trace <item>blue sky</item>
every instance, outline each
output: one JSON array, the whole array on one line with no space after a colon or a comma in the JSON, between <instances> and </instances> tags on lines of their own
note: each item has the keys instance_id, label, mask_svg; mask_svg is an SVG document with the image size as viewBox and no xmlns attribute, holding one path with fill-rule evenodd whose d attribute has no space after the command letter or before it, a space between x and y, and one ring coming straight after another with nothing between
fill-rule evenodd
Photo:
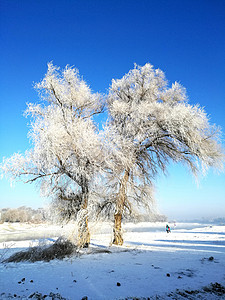
<instances>
[{"instance_id":1,"label":"blue sky","mask_svg":"<svg viewBox=\"0 0 225 300\"><path fill-rule=\"evenodd\" d=\"M169 82L179 81L186 88L191 103L199 103L210 116L211 122L220 125L225 134L225 1L221 0L135 0L103 0L64 1L52 0L38 1L0 0L0 39L1 43L0 70L0 160L11 155L15 152L23 152L30 147L27 137L28 127L28 120L22 116L28 102L35 102L38 98L33 88L33 83L41 80L47 70L47 62L51 61L62 68L67 64L75 66L94 91L106 93L112 78L120 78L132 68L135 63L143 66L147 61L164 71ZM181 165L170 165L168 177L162 176L156 180L156 196L161 212L174 219L204 217L225 217L225 174L217 174L210 171L206 177L199 180L199 185L195 184L195 179ZM0 207L17 207L23 205L35 207L43 206L43 202L35 186L17 183L12 189L9 182L4 179L0 181Z\"/></svg>"}]
</instances>

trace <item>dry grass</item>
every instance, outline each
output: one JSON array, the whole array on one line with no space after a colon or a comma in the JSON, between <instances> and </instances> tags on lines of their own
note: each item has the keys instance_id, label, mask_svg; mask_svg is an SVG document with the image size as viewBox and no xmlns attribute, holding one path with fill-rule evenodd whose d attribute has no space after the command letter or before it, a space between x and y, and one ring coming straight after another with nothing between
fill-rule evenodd
<instances>
[{"instance_id":1,"label":"dry grass","mask_svg":"<svg viewBox=\"0 0 225 300\"><path fill-rule=\"evenodd\" d=\"M24 251L21 251L16 253L12 255L7 259L2 262L4 263L15 262L28 261L32 262L41 261L49 261L55 259L62 259L71 255L77 250L76 246L68 240L63 238L59 238L53 245L40 247L41 246L33 247L32 247Z\"/></svg>"}]
</instances>

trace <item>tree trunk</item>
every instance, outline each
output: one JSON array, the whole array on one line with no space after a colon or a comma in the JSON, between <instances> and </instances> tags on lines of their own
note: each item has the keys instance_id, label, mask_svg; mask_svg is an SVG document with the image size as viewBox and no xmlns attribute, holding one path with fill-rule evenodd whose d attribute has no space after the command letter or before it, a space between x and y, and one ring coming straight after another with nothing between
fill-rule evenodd
<instances>
[{"instance_id":1,"label":"tree trunk","mask_svg":"<svg viewBox=\"0 0 225 300\"><path fill-rule=\"evenodd\" d=\"M86 186L84 187L82 187L83 199L83 201L80 212L79 211L78 224L78 247L83 248L88 248L90 243L90 234L88 226L88 212L87 208L88 202L88 187Z\"/></svg>"},{"instance_id":2,"label":"tree trunk","mask_svg":"<svg viewBox=\"0 0 225 300\"><path fill-rule=\"evenodd\" d=\"M115 213L114 218L114 231L113 229L114 235L113 244L118 245L123 245L122 228L121 224L122 220L122 214L120 213Z\"/></svg>"},{"instance_id":3,"label":"tree trunk","mask_svg":"<svg viewBox=\"0 0 225 300\"><path fill-rule=\"evenodd\" d=\"M116 211L114 217L114 227L113 231L114 235L113 244L118 245L123 245L122 228L122 219L125 201L126 199L126 190L127 184L129 177L129 169L127 170L125 170L124 176L121 182L120 187L119 193L116 206Z\"/></svg>"}]
</instances>

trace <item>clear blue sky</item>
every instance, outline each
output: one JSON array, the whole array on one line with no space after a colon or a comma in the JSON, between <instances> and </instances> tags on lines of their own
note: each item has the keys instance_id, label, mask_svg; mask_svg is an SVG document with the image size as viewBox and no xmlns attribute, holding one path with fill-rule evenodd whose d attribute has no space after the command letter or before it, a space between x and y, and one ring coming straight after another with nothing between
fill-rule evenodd
<instances>
[{"instance_id":1,"label":"clear blue sky","mask_svg":"<svg viewBox=\"0 0 225 300\"><path fill-rule=\"evenodd\" d=\"M0 160L18 151L22 152L29 147L27 136L29 121L22 116L28 102L37 102L37 95L33 88L33 83L41 80L47 70L47 62L51 61L62 68L67 64L73 65L79 69L81 74L95 92L106 92L112 78L120 78L133 67L134 62L143 66L147 61L163 70L170 82L178 81L186 87L191 103L198 103L205 108L213 123L220 125L225 133L225 0L219 0L120 0L84 0L80 1L64 0L33 0L0 0L0 42L1 48L0 65ZM210 171L206 178L201 179L198 187L192 176L181 166L172 165L169 169L169 177L158 177L156 195L161 211L173 219L203 217L225 217L225 174L218 175ZM44 205L34 185L16 184L12 190L8 181L4 179L0 181L0 207L17 207L23 205L38 207Z\"/></svg>"}]
</instances>

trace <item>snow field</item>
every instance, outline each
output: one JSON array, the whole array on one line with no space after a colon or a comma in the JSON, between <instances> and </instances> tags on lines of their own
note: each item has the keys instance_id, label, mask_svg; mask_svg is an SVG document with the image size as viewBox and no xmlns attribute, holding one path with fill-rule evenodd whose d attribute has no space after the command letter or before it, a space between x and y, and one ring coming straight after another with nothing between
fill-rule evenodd
<instances>
[{"instance_id":1,"label":"snow field","mask_svg":"<svg viewBox=\"0 0 225 300\"><path fill-rule=\"evenodd\" d=\"M48 296L50 292L58 293L67 299L81 299L85 296L92 300L111 299L124 299L128 297L152 297L159 295L165 299L169 293L178 289L186 289L197 290L215 281L225 286L225 226L205 226L198 224L177 224L174 230L171 223L172 233L166 234L164 223L141 223L137 224L129 223L123 225L125 242L122 247L110 246L112 238L112 228L110 223L102 223L92 226L92 237L90 249L81 251L79 255L59 261L29 263L28 262L0 264L0 296L3 300L9 293L26 298L36 291ZM28 224L22 225L10 224L15 227L14 234L21 230L28 240L0 242L0 255L7 257L14 252L22 250L27 247L38 244L41 240L29 240L31 228ZM45 242L51 243L54 238L46 237L46 231L49 235L49 229L44 225L35 227L41 235L45 237ZM53 237L57 237L56 233L63 230L57 226L52 229ZM4 229L7 224L1 224L0 232L3 236L8 229ZM65 231L73 232L73 226L69 224ZM216 299L215 295L207 295L207 299ZM12 230L9 234L13 237Z\"/></svg>"}]
</instances>

